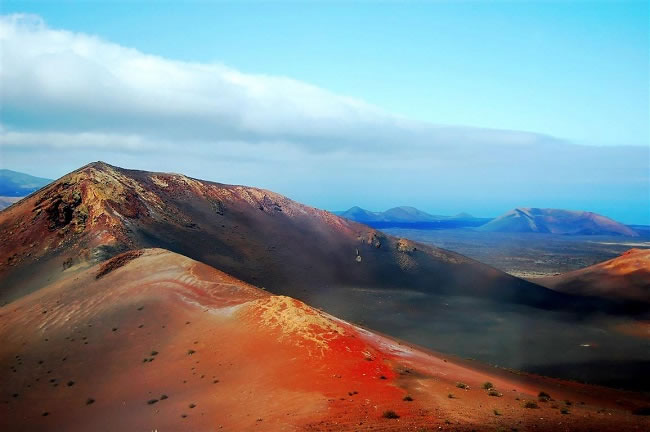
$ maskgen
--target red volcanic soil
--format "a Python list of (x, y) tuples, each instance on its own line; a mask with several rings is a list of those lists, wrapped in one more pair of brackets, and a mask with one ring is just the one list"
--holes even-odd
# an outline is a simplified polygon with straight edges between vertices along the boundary
[(598, 296), (617, 299), (640, 301), (650, 303), (650, 249), (630, 249), (618, 257), (583, 269), (551, 277), (535, 279), (535, 282), (552, 289), (571, 294), (590, 296)]
[(457, 254), (386, 235), (371, 228), (298, 203), (270, 191), (249, 187), (226, 185), (192, 179), (182, 175), (126, 170), (98, 162), (86, 166), (61, 178), (29, 197), (0, 213), (0, 278), (0, 304), (17, 298), (36, 289), (69, 266), (84, 267), (131, 249), (161, 247), (211, 265), (247, 282), (310, 302), (314, 296), (355, 287), (415, 289), (420, 291), (497, 298), (501, 301), (546, 306), (564, 305), (569, 302), (565, 296), (516, 278)]
[[(13, 431), (176, 431), (241, 430), (280, 431), (443, 430), (598, 431), (649, 430), (650, 418), (631, 414), (631, 410), (650, 405), (650, 399), (641, 395), (518, 374), (426, 352), (354, 326), (290, 298), (270, 294), (196, 261), (159, 248), (119, 255), (106, 263), (85, 268), (69, 268), (55, 281), (0, 308), (0, 430)], [(553, 400), (537, 402), (538, 408), (524, 408), (525, 401), (537, 401), (540, 390), (549, 394)], [(497, 396), (491, 396), (480, 386), (487, 380), (494, 384)], [(391, 410), (400, 418), (387, 418), (382, 415)], [(457, 387), (458, 381), (469, 386), (465, 390)]]

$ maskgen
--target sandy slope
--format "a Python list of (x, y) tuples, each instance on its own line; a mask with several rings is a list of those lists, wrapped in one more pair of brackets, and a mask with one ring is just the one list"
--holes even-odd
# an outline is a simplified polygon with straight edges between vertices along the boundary
[[(650, 403), (640, 395), (521, 375), (467, 363), (420, 350), (345, 323), (293, 299), (270, 294), (186, 257), (159, 249), (131, 252), (90, 268), (68, 268), (59, 280), (0, 308), (0, 430), (23, 431), (87, 431), (144, 430), (172, 431), (411, 430), (550, 430), (649, 430), (649, 418), (631, 415), (630, 410)], [(541, 389), (557, 400), (541, 403), (539, 409), (523, 409), (523, 400), (534, 400)], [(479, 386), (490, 380), (503, 396), (491, 397)], [(387, 410), (394, 410), (401, 418), (392, 420), (381, 416)], [(559, 413), (565, 399), (572, 401), (568, 414)], [(471, 386), (467, 391), (456, 387), (459, 380)], [(402, 400), (409, 394), (414, 401)]]
[(600, 296), (610, 298), (640, 301), (650, 303), (650, 249), (630, 249), (619, 257), (591, 266), (571, 272), (551, 277), (535, 279), (535, 282), (552, 289), (566, 293), (590, 296)]

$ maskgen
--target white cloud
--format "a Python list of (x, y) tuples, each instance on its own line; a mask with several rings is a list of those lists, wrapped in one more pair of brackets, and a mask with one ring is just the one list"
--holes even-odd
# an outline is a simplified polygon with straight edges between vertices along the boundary
[(183, 139), (240, 139), (250, 141), (285, 140), (311, 151), (321, 152), (348, 146), (361, 150), (398, 150), (405, 145), (414, 146), (454, 143), (534, 143), (548, 138), (534, 134), (465, 128), (436, 127), (396, 116), (361, 101), (332, 93), (314, 86), (284, 77), (245, 74), (224, 65), (181, 62), (144, 54), (88, 35), (50, 29), (36, 16), (12, 15), (0, 18), (0, 38), (3, 54), (0, 76), (2, 83), (3, 113), (20, 113), (23, 122), (32, 121), (31, 127), (44, 127), (56, 119), (56, 128), (85, 131), (95, 129), (128, 134), (138, 133)]

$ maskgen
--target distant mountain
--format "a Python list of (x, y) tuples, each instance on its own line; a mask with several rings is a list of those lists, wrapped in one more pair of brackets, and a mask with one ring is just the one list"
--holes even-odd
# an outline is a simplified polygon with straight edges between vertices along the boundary
[(384, 220), (382, 212), (372, 212), (368, 210), (362, 208), (355, 206), (346, 211), (333, 212), (336, 214), (347, 219), (363, 223), (370, 222), (380, 221)]
[(498, 232), (530, 232), (577, 235), (619, 235), (637, 237), (638, 233), (626, 226), (609, 218), (592, 212), (555, 209), (525, 208), (516, 208), (480, 227), (481, 231)]
[(0, 196), (0, 210), (2, 210), (8, 207), (14, 203), (21, 199), (21, 197), (12, 197)]
[(586, 268), (555, 276), (535, 279), (536, 283), (561, 292), (577, 295), (595, 296), (618, 299), (635, 300), (650, 303), (650, 249), (632, 249), (615, 258)]
[(0, 196), (5, 197), (21, 197), (26, 196), (32, 193), (53, 181), (51, 179), (41, 178), (33, 176), (27, 174), (6, 169), (0, 169)]
[(336, 214), (347, 219), (369, 225), (375, 228), (401, 228), (424, 229), (448, 229), (466, 227), (476, 227), (484, 224), (492, 219), (477, 218), (467, 213), (460, 213), (454, 216), (432, 215), (411, 206), (401, 206), (392, 208), (382, 212), (374, 212), (355, 206), (346, 211), (334, 212)]

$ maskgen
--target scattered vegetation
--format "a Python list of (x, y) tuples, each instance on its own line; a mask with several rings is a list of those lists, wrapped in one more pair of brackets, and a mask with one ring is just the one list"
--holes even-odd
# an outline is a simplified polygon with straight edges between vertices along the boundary
[(192, 354), (196, 353), (196, 351), (191, 349), (187, 351), (187, 355), (194, 355)]
[(446, 396), (450, 399), (452, 399), (456, 397), (451, 393), (450, 393)]
[(564, 407), (560, 409), (560, 413), (565, 415), (570, 413), (568, 408)]
[(191, 409), (196, 407), (196, 404), (192, 403), (190, 405), (189, 403), (189, 408)]
[(156, 399), (151, 399), (147, 401), (147, 404), (152, 405), (158, 402), (160, 400)]
[(94, 403), (96, 401), (92, 398), (88, 398), (86, 402), (86, 405), (90, 405)]
[(68, 387), (70, 387), (74, 385), (76, 383), (73, 381), (68, 381), (67, 384)]
[(165, 394), (164, 394), (160, 396), (160, 400), (163, 400), (168, 399), (168, 396)]
[(533, 409), (539, 408), (538, 404), (534, 401), (525, 401), (524, 404), (524, 408), (528, 408)]
[(502, 415), (501, 412), (496, 409), (493, 409), (493, 412), (495, 416), (500, 416)]
[(387, 410), (383, 412), (382, 416), (383, 418), (392, 419), (397, 419), (401, 417), (394, 411), (392, 410)]
[(153, 350), (150, 354), (151, 356), (155, 356), (159, 354), (158, 352), (154, 350), (154, 352)]
[(495, 389), (490, 389), (488, 392), (488, 394), (489, 396), (500, 397), (503, 395), (500, 393)]
[(490, 382), (484, 382), (482, 386), (483, 389), (489, 390), (494, 388), (493, 384)]
[(469, 386), (466, 384), (461, 382), (457, 382), (456, 385), (457, 388), (464, 389), (469, 389)]
[(547, 393), (543, 391), (540, 391), (538, 395), (538, 400), (541, 402), (547, 402), (551, 400), (552, 400), (551, 396)]
[(566, 406), (571, 406), (572, 404), (573, 403), (569, 400), (565, 400), (564, 402)]
[(403, 400), (404, 401), (410, 401), (408, 402), (415, 400), (409, 395), (408, 395), (404, 397)]

